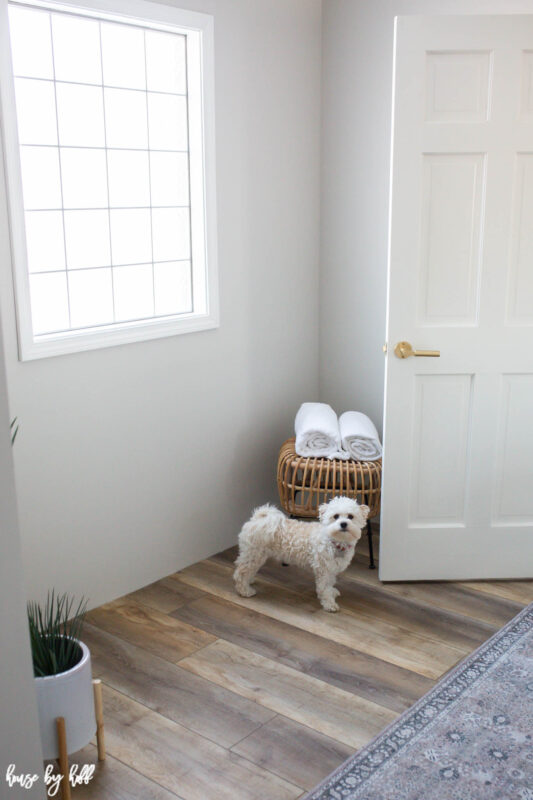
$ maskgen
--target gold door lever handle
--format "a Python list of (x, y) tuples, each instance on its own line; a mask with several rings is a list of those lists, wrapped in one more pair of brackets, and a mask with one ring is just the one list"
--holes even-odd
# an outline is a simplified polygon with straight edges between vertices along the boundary
[(399, 341), (394, 348), (394, 352), (397, 357), (403, 359), (413, 356), (420, 357), (440, 357), (440, 350), (414, 350), (411, 344), (406, 341)]

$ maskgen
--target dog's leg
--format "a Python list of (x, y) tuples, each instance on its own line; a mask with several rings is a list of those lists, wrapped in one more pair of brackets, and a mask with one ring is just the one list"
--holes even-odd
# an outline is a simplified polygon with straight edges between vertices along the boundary
[(251, 597), (257, 593), (250, 585), (253, 581), (257, 572), (265, 562), (268, 556), (264, 551), (252, 548), (241, 553), (237, 560), (234, 575), (234, 581), (238, 594), (244, 597)]
[(336, 576), (329, 573), (316, 575), (316, 590), (318, 598), (324, 610), (331, 612), (335, 612), (339, 610), (339, 606), (336, 602), (336, 597), (341, 593), (334, 586)]

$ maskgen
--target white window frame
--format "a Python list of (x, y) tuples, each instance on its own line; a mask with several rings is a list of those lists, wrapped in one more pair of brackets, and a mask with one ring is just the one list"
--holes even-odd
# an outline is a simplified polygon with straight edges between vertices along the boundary
[[(201, 88), (200, 113), (189, 114), (189, 143), (191, 178), (192, 261), (200, 259), (204, 269), (193, 268), (193, 289), (198, 297), (205, 297), (204, 307), (179, 316), (113, 324), (88, 331), (82, 330), (34, 336), (32, 325), (21, 172), (13, 74), (9, 35), (8, 0), (0, 0), (0, 98), (2, 113), (2, 132), (8, 199), (8, 207), (19, 348), (19, 359), (23, 361), (216, 328), (219, 324), (216, 211), (214, 105), (214, 37), (212, 16), (144, 0), (64, 0), (60, 3), (43, 0), (16, 0), (22, 5), (37, 6), (54, 11), (72, 11), (117, 22), (132, 22), (159, 30), (182, 34), (188, 37), (188, 47), (196, 48), (192, 60), (196, 64)], [(195, 251), (198, 240), (202, 246)], [(201, 36), (189, 36), (195, 31)]]

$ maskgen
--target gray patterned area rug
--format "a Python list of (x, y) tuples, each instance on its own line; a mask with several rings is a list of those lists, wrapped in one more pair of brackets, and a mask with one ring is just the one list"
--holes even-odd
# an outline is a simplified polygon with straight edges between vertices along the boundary
[(349, 759), (307, 796), (304, 800), (533, 800), (533, 603), (450, 672), (431, 690), (363, 749)]

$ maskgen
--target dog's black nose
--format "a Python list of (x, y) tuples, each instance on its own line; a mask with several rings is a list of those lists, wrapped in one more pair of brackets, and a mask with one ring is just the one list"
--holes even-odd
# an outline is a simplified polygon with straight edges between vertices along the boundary
[(345, 521), (342, 521), (340, 525), (341, 529), (346, 529), (348, 525), (349, 524)]

